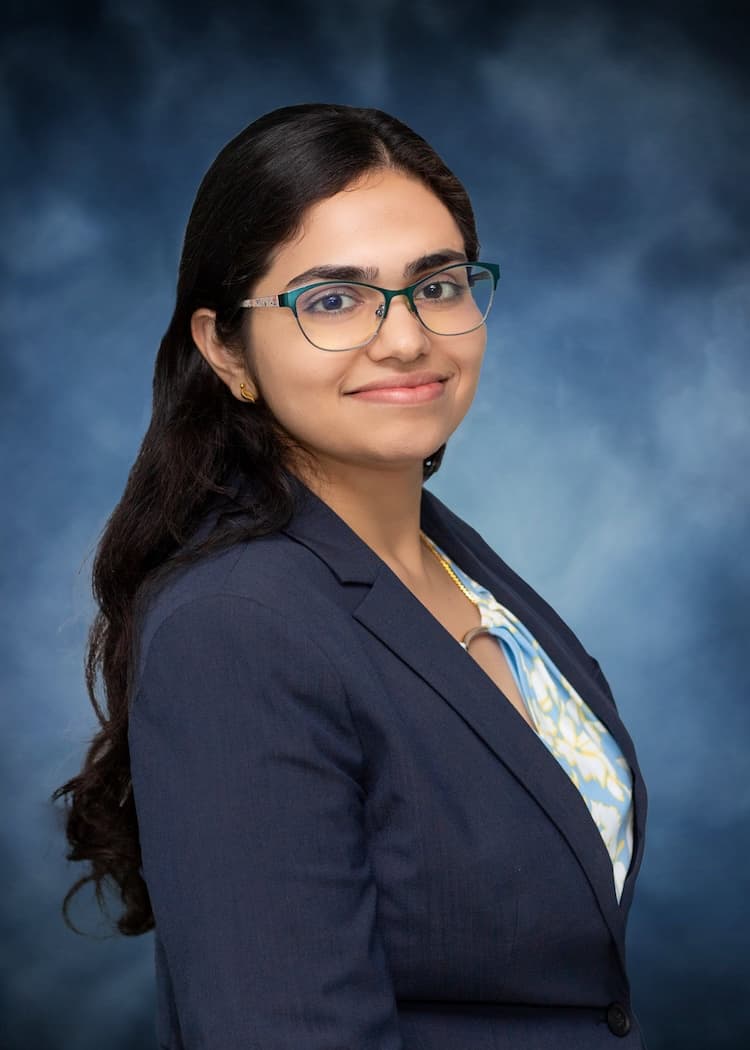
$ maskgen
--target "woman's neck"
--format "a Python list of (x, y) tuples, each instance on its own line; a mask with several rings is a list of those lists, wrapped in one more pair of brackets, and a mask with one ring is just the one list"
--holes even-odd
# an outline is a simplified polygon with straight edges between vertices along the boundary
[(401, 577), (405, 576), (416, 583), (425, 582), (433, 576), (430, 560), (434, 557), (421, 541), (420, 526), (423, 478), (421, 464), (412, 469), (365, 469), (353, 465), (336, 471), (335, 478), (331, 469), (312, 476), (307, 472), (298, 474), (305, 484), (357, 533), (368, 546)]

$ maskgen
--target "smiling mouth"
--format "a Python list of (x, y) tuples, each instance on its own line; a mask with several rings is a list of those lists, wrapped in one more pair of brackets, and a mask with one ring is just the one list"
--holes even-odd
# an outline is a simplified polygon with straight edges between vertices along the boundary
[(415, 389), (422, 386), (432, 386), (438, 384), (444, 384), (451, 377), (447, 376), (436, 376), (433, 378), (427, 378), (417, 383), (408, 382), (408, 376), (404, 376), (405, 382), (401, 383), (395, 382), (389, 385), (364, 387), (351, 391), (345, 392), (350, 395), (375, 392), (373, 391), (392, 390)]
[(435, 380), (414, 386), (396, 386), (373, 388), (351, 392), (348, 396), (358, 400), (396, 404), (417, 404), (435, 400), (443, 395), (446, 380)]

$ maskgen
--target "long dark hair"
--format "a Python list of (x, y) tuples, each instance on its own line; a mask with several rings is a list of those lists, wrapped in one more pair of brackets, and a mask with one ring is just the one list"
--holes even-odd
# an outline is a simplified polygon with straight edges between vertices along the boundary
[[(80, 772), (52, 793), (53, 802), (65, 796), (64, 830), (69, 844), (68, 860), (88, 862), (88, 870), (68, 890), (61, 905), (66, 924), (78, 932), (67, 916), (71, 898), (86, 882), (94, 881), (98, 904), (104, 909), (103, 887), (107, 878), (114, 883), (125, 909), (116, 924), (120, 934), (139, 935), (154, 927), (151, 905), (142, 873), (137, 820), (130, 783), (130, 764), (127, 740), (129, 694), (139, 598), (174, 567), (230, 543), (247, 540), (283, 528), (294, 512), (294, 492), (287, 469), (293, 453), (305, 455), (260, 399), (251, 406), (238, 401), (208, 365), (191, 338), (191, 316), (200, 306), (215, 310), (217, 330), (226, 344), (241, 353), (242, 310), (237, 306), (268, 269), (274, 249), (294, 235), (310, 205), (334, 195), (366, 172), (390, 167), (420, 179), (450, 210), (462, 234), (468, 260), (477, 261), (479, 248), (473, 210), (464, 187), (425, 140), (397, 119), (377, 109), (328, 104), (305, 104), (276, 109), (253, 122), (223, 148), (201, 182), (187, 225), (180, 264), (174, 313), (159, 348), (154, 371), (152, 417), (121, 498), (104, 528), (93, 563), (92, 590), (99, 609), (90, 628), (85, 658), (85, 683), (100, 726), (89, 746)], [(188, 543), (212, 500), (232, 499), (228, 479), (239, 474), (252, 478), (254, 498), (241, 512), (221, 515), (214, 530), (200, 544)], [(424, 480), (439, 468), (445, 444), (423, 463)], [(95, 695), (102, 684), (105, 711)]]

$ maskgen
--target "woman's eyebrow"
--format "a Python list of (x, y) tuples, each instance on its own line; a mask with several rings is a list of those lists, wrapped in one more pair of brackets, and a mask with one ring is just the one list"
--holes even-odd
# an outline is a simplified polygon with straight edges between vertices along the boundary
[[(321, 264), (313, 267), (292, 278), (285, 287), (285, 291), (315, 279), (349, 281), (362, 281), (367, 282), (377, 279), (379, 272), (378, 267), (361, 267), (349, 265), (331, 265)], [(404, 270), (404, 278), (408, 279), (422, 272), (433, 270), (449, 263), (467, 261), (466, 253), (450, 249), (443, 249), (422, 256), (408, 263)]]

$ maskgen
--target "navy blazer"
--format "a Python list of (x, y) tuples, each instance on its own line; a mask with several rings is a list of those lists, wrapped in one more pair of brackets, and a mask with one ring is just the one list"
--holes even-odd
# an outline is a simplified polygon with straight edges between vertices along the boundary
[(537, 735), (478, 664), (348, 524), (299, 480), (293, 479), (298, 504), (288, 527), (208, 556), (174, 574), (151, 600), (141, 622), (128, 736), (144, 873), (154, 911), (158, 1046), (167, 1050), (597, 1050), (645, 1047), (631, 1004), (625, 957), (626, 920), (643, 854), (646, 792), (632, 743), (598, 664), (554, 610), (498, 556), (475, 530), (423, 487), (420, 526), (452, 559), (520, 618), (618, 742), (634, 773), (635, 849), (619, 905), (609, 855), (580, 793)]

